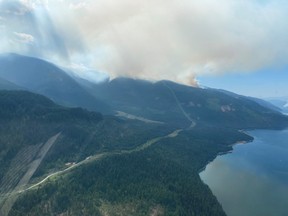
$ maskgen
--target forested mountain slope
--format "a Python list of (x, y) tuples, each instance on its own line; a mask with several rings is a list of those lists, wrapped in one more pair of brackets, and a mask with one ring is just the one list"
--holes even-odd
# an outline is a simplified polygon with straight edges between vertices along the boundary
[[(1, 175), (0, 208), (3, 213), (7, 205), (7, 200), (11, 203), (16, 196), (15, 203), (9, 211), (9, 215), (121, 215), (149, 215), (154, 213), (158, 215), (225, 215), (209, 189), (201, 181), (198, 175), (199, 170), (203, 167), (220, 152), (231, 150), (230, 144), (240, 140), (251, 140), (248, 136), (237, 131), (225, 129), (205, 128), (197, 126), (188, 130), (178, 129), (173, 126), (154, 123), (145, 123), (141, 121), (123, 120), (84, 110), (80, 108), (66, 108), (58, 105), (43, 96), (21, 91), (0, 91), (0, 115)], [(58, 134), (53, 145), (28, 183), (19, 188), (17, 184), (37, 158), (42, 147), (54, 134)], [(6, 181), (12, 176), (13, 181)]]
[[(242, 133), (241, 129), (263, 128), (268, 129), (280, 129), (288, 126), (288, 118), (279, 112), (252, 99), (231, 93), (212, 89), (205, 89), (182, 85), (168, 81), (151, 82), (126, 78), (119, 78), (99, 84), (94, 84), (84, 80), (78, 83), (54, 65), (38, 59), (14, 55), (0, 56), (0, 77), (3, 76), (3, 88), (22, 86), (33, 92), (42, 93), (50, 98), (25, 91), (0, 91), (0, 214), (13, 216), (24, 215), (187, 215), (225, 215), (221, 207), (207, 186), (202, 183), (198, 174), (203, 167), (220, 153), (227, 152), (232, 149), (231, 145), (239, 141), (251, 141), (252, 137)], [(97, 112), (85, 110), (103, 110), (104, 115)], [(63, 104), (80, 107), (70, 108), (62, 106)], [(118, 116), (105, 115), (113, 113)]]
[(258, 100), (242, 96), (224, 91), (220, 91), (216, 89), (209, 89), (197, 88), (183, 85), (168, 81), (151, 82), (142, 80), (138, 80), (127, 78), (118, 78), (101, 84), (93, 84), (86, 81), (86, 85), (82, 79), (82, 84), (87, 90), (106, 103), (115, 111), (121, 111), (153, 120), (176, 124), (180, 126), (184, 126), (191, 123), (189, 118), (200, 124), (208, 126), (238, 128), (238, 129), (249, 128), (279, 128), (287, 126), (287, 119), (279, 112), (263, 103)]
[(6, 89), (11, 89), (11, 85), (18, 86), (35, 93), (39, 93), (48, 97), (57, 103), (68, 106), (77, 107), (81, 107), (95, 111), (99, 111), (105, 114), (112, 114), (123, 113), (154, 121), (165, 122), (180, 127), (186, 127), (191, 124), (191, 120), (200, 124), (211, 126), (231, 127), (240, 129), (247, 128), (278, 128), (285, 127), (287, 121), (278, 111), (261, 101), (257, 99), (250, 98), (219, 90), (198, 88), (183, 85), (168, 81), (151, 82), (147, 81), (127, 78), (118, 78), (100, 83), (96, 84), (79, 78), (71, 77), (64, 71), (58, 67), (50, 63), (40, 59), (13, 54), (0, 55), (0, 78), (11, 84), (6, 87)]

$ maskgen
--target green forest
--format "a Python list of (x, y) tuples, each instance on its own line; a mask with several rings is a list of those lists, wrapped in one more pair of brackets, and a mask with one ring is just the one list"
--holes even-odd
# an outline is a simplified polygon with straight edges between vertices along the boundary
[(165, 139), (145, 150), (135, 153), (111, 156), (84, 166), (57, 178), (51, 180), (46, 184), (21, 196), (11, 211), (10, 215), (49, 215), (53, 214), (72, 215), (149, 215), (154, 211), (160, 211), (159, 215), (225, 215), (221, 207), (207, 186), (203, 184), (198, 174), (201, 169), (220, 152), (230, 150), (229, 144), (241, 140), (251, 140), (251, 137), (241, 133), (232, 131), (217, 131), (211, 128), (211, 132), (198, 128), (188, 131), (183, 131), (178, 137)]
[[(6, 205), (9, 196), (16, 197), (9, 211), (9, 216), (22, 216), (55, 215), (70, 216), (115, 215), (132, 216), (157, 215), (210, 216), (225, 215), (220, 204), (207, 186), (200, 179), (199, 172), (220, 153), (226, 153), (232, 150), (232, 145), (239, 141), (252, 141), (253, 138), (240, 131), (237, 127), (230, 127), (236, 123), (232, 122), (228, 128), (226, 123), (221, 126), (205, 120), (180, 128), (178, 122), (168, 124), (162, 123), (147, 123), (137, 120), (125, 119), (89, 111), (82, 108), (69, 108), (58, 105), (43, 96), (23, 91), (0, 91), (0, 208)], [(14, 190), (23, 175), (27, 174), (30, 165), (36, 160), (44, 144), (57, 133), (57, 139), (29, 181), (22, 192)], [(247, 108), (247, 112), (254, 116), (255, 125), (266, 121), (265, 117), (258, 118), (256, 114)], [(284, 121), (279, 114), (271, 111), (270, 116), (276, 116), (274, 124), (263, 127), (272, 127), (279, 120)], [(210, 106), (215, 106), (216, 101), (209, 101)], [(232, 113), (228, 113), (229, 119), (233, 118)]]

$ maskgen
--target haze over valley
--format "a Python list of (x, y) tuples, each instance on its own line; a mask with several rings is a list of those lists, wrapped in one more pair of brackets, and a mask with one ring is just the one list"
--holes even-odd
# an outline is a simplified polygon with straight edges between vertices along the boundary
[(287, 43), (286, 20), (288, 4), (280, 0), (265, 0), (242, 1), (222, 0), (216, 3), (212, 0), (188, 1), (161, 0), (140, 2), (129, 0), (109, 1), (76, 0), (70, 1), (0, 0), (0, 216), (52, 215), (75, 216), (108, 215), (159, 216), (163, 215), (212, 216), (222, 215), (233, 216), (279, 216), (288, 212), (285, 194), (288, 190), (287, 165), (288, 143), (286, 143), (288, 122), (287, 51), (283, 48)]

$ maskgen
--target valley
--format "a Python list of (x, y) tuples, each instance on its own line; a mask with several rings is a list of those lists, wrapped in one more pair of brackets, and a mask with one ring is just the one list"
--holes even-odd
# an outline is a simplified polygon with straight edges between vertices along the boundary
[[(56, 66), (42, 60), (18, 55), (7, 56), (0, 60), (0, 88), (5, 89), (0, 91), (0, 168), (1, 216), (52, 215), (81, 215), (85, 216), (98, 215), (187, 215), (191, 216), (208, 215), (226, 215), (220, 204), (208, 186), (204, 184), (199, 176), (199, 172), (220, 153), (230, 152), (233, 144), (240, 141), (249, 142), (254, 138), (240, 131), (244, 129), (282, 129), (288, 126), (288, 118), (271, 105), (259, 100), (216, 89), (190, 87), (165, 80), (153, 82), (122, 77), (96, 84), (70, 76)], [(37, 85), (25, 77), (17, 67), (27, 68), (27, 73), (41, 80)], [(42, 74), (35, 74), (34, 67), (40, 68)]]
[(288, 1), (278, 0), (224, 1), (161, 0), (151, 1), (115, 0), (0, 0), (0, 216), (288, 216), (288, 54), (287, 50), (288, 38)]

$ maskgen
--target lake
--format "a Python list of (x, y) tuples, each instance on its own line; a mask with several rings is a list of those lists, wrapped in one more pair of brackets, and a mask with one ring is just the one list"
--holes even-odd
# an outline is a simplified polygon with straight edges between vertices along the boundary
[(288, 216), (288, 130), (278, 131), (256, 130), (247, 132), (256, 139), (251, 143), (234, 145), (232, 153), (217, 156), (215, 160), (206, 166), (206, 169), (199, 174), (203, 182), (207, 184), (222, 206), (228, 216)]

